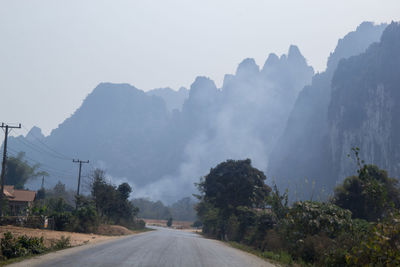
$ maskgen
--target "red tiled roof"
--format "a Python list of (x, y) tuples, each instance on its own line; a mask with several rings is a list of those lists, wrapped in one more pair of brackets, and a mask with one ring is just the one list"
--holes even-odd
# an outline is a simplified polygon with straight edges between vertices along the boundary
[(4, 185), (4, 194), (8, 197), (13, 197), (14, 190), (14, 186)]
[(4, 188), (4, 193), (8, 198), (9, 196), (9, 200), (14, 201), (29, 202), (33, 202), (35, 198), (36, 194), (36, 192), (35, 191), (25, 190), (18, 190), (14, 189), (14, 186), (5, 185)]

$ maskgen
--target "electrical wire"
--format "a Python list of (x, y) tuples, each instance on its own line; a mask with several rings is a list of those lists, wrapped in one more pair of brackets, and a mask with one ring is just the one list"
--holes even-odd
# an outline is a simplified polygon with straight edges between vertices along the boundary
[[(73, 173), (65, 170), (61, 170), (53, 168), (53, 167), (38, 161), (30, 157), (25, 154), (24, 157), (25, 161), (26, 160), (31, 163), (40, 165), (37, 168), (47, 172), (50, 173), (54, 173), (64, 175), (76, 175)], [(9, 148), (8, 149), (13, 153), (9, 153), (15, 157), (17, 157), (19, 152), (16, 151), (16, 150)], [(44, 166), (46, 167), (41, 167)]]
[[(49, 150), (56, 154), (58, 154), (60, 158), (61, 157), (67, 160), (72, 160), (72, 157), (67, 156), (64, 154), (59, 152), (52, 148), (41, 140), (36, 135), (31, 132), (31, 133), (30, 134), (40, 143)], [(30, 132), (24, 125), (22, 125), (23, 129), (28, 133)]]

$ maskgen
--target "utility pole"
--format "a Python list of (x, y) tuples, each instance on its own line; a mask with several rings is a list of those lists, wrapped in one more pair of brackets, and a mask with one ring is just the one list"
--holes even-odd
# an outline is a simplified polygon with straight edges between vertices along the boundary
[(78, 180), (77, 195), (79, 196), (80, 187), (81, 173), (82, 163), (89, 163), (89, 160), (85, 161), (82, 161), (78, 159), (78, 160), (73, 159), (74, 164), (75, 163), (79, 163), (79, 171)]
[(3, 215), (3, 200), (4, 194), (5, 176), (6, 167), (7, 155), (7, 141), (8, 137), (9, 129), (17, 129), (21, 128), (21, 124), (18, 125), (20, 126), (10, 126), (4, 123), (2, 123), (0, 127), (1, 128), (5, 129), (4, 148), (3, 153), (3, 157), (1, 175), (1, 184), (0, 203), (1, 215)]

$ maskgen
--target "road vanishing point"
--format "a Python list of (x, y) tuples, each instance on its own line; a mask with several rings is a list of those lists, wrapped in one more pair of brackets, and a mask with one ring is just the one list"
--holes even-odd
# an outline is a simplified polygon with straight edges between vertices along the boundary
[(199, 266), (210, 267), (257, 267), (266, 266), (271, 267), (275, 265), (253, 255), (231, 247), (219, 241), (205, 238), (197, 234), (185, 231), (162, 228), (155, 228), (155, 231), (132, 235), (114, 240), (96, 244), (90, 244), (59, 251), (40, 256), (10, 265), (11, 266), (47, 266), (51, 267), (72, 266), (143, 266), (159, 267), (163, 266), (172, 267), (195, 267)]

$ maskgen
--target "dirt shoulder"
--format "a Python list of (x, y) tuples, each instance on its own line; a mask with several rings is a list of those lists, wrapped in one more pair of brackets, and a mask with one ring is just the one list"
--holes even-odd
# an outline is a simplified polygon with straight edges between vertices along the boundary
[[(76, 246), (84, 244), (101, 242), (106, 240), (115, 239), (122, 235), (134, 234), (134, 232), (129, 230), (125, 228), (109, 226), (104, 226), (104, 235), (92, 234), (76, 233), (72, 232), (58, 231), (38, 229), (26, 228), (14, 226), (8, 225), (10, 226), (0, 226), (0, 236), (3, 237), (4, 232), (11, 232), (14, 236), (18, 236), (25, 235), (32, 237), (43, 237), (46, 246), (50, 246), (54, 241), (59, 240), (62, 236), (70, 238), (70, 242), (71, 246)], [(113, 228), (117, 228), (115, 232)]]

